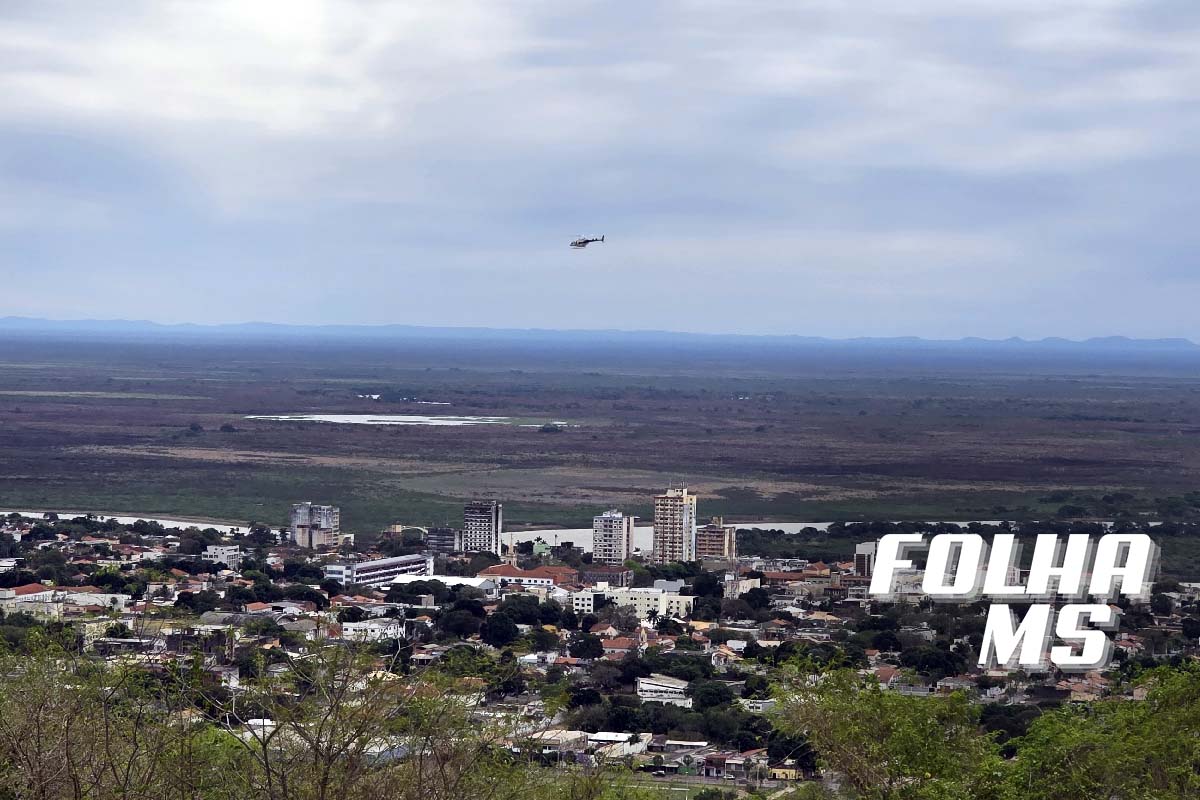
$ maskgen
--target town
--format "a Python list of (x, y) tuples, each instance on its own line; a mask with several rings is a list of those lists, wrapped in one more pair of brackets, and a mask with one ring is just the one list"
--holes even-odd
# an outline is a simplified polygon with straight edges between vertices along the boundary
[(1200, 340), (1193, 194), (1200, 67), (1200, 5), (1186, 0), (997, 2), (369, 2), (365, 0), (92, 3), (15, 0), (0, 9), (0, 800), (1200, 800)]
[[(232, 698), (332, 647), (370, 653), (374, 669), (402, 678), (439, 674), (472, 720), (503, 724), (496, 748), (569, 771), (581, 764), (619, 764), (640, 781), (744, 792), (830, 779), (804, 735), (779, 724), (778, 713), (788, 702), (785, 673), (851, 669), (887, 692), (910, 697), (962, 696), (982, 708), (981, 724), (1002, 743), (1020, 736), (1042, 708), (1145, 694), (1126, 680), (1137, 668), (1194, 657), (1198, 653), (1200, 584), (1163, 579), (1145, 605), (1121, 599), (1121, 629), (1110, 633), (1116, 658), (1112, 669), (1085, 673), (975, 666), (988, 617), (986, 602), (949, 608), (924, 591), (922, 570), (891, 565), (891, 593), (886, 603), (869, 595), (879, 533), (955, 530), (946, 522), (846, 525), (824, 550), (845, 548), (842, 559), (783, 557), (755, 553), (763, 531), (700, 518), (698, 497), (681, 485), (654, 496), (651, 549), (635, 547), (636, 518), (613, 509), (595, 515), (588, 547), (541, 541), (534, 531), (506, 531), (502, 501), (466, 502), (461, 529), (398, 524), (364, 537), (343, 529), (339, 507), (305, 502), (291, 506), (288, 526), (166, 528), (160, 523), (53, 514), (4, 516), (0, 547), (0, 634), (13, 652), (25, 652), (47, 638), (91, 660), (155, 671), (188, 665)], [(276, 720), (224, 715), (229, 730), (251, 736)], [(994, 536), (999, 530), (972, 523), (971, 530)]]

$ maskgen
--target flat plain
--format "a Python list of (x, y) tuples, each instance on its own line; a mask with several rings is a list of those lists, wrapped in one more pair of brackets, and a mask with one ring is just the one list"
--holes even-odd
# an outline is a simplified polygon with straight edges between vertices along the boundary
[[(1125, 510), (1146, 514), (1197, 486), (1200, 475), (1200, 358), (1191, 351), (1157, 353), (817, 345), (714, 340), (499, 338), (342, 340), (66, 336), (0, 335), (0, 507), (174, 515), (282, 524), (288, 503), (303, 500), (341, 504), (346, 527), (367, 535), (396, 520), (414, 524), (459, 523), (464, 498), (499, 497), (512, 524), (580, 526), (609, 506), (648, 516), (651, 496), (669, 483), (685, 482), (701, 493), (701, 513), (751, 521), (859, 519), (1030, 519), (1060, 513), (1065, 506), (1103, 517), (1117, 502)], [(300, 414), (508, 417), (505, 423), (455, 426), (343, 424), (249, 418)]]

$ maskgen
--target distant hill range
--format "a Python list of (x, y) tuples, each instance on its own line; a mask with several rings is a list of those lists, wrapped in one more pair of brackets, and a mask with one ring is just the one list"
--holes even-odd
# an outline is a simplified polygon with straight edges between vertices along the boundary
[(917, 337), (862, 337), (843, 339), (793, 335), (708, 334), (660, 331), (517, 329), (473, 327), (433, 327), (406, 325), (295, 325), (254, 322), (231, 324), (166, 324), (136, 320), (52, 320), (9, 316), (0, 318), (0, 335), (14, 335), (76, 338), (82, 336), (124, 339), (173, 339), (377, 341), (400, 340), (484, 340), (546, 344), (678, 344), (754, 345), (882, 350), (974, 350), (1021, 352), (1055, 351), (1200, 353), (1200, 345), (1183, 338), (1137, 339), (1121, 336), (1096, 337), (1080, 340), (1052, 337), (1032, 340), (1015, 337), (1004, 339), (965, 338), (957, 339), (928, 339)]

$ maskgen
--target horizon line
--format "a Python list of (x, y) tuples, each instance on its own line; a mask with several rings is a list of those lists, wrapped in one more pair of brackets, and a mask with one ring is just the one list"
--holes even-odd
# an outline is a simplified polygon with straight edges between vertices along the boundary
[(1016, 335), (1000, 338), (966, 335), (955, 338), (927, 337), (913, 334), (834, 337), (817, 334), (710, 332), (644, 328), (568, 328), (471, 325), (428, 325), (404, 323), (295, 323), (252, 320), (237, 322), (163, 322), (145, 319), (113, 318), (59, 318), (7, 315), (0, 318), (0, 332), (44, 332), (71, 327), (115, 328), (121, 326), (162, 329), (179, 332), (211, 333), (244, 331), (255, 328), (283, 332), (357, 332), (362, 334), (392, 332), (540, 334), (646, 336), (719, 339), (723, 338), (781, 340), (814, 343), (891, 343), (1029, 345), (1083, 345), (1154, 344), (1200, 348), (1194, 341), (1186, 337), (1134, 337), (1118, 334), (1074, 338), (1058, 336), (1031, 338)]

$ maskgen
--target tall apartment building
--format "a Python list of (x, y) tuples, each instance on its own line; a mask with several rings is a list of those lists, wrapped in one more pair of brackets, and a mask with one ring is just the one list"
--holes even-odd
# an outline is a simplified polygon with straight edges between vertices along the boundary
[(315, 505), (309, 501), (291, 506), (290, 534), (293, 542), (299, 546), (314, 549), (322, 547), (335, 547), (341, 542), (340, 523), (340, 508), (336, 506)]
[(697, 497), (689, 493), (686, 487), (669, 489), (663, 494), (655, 497), (654, 510), (653, 539), (654, 561), (661, 564), (665, 563), (696, 560), (695, 541)]
[(628, 559), (632, 551), (633, 532), (636, 517), (628, 516), (617, 510), (610, 510), (593, 518), (593, 562), (614, 565), (621, 565)]
[(872, 541), (858, 544), (856, 545), (854, 561), (854, 571), (855, 575), (868, 578), (872, 577), (876, 548), (876, 542)]
[(724, 525), (722, 517), (713, 517), (709, 524), (699, 527), (696, 531), (695, 559), (699, 561), (724, 561), (733, 562), (737, 559), (736, 544), (736, 526)]
[(432, 527), (427, 530), (425, 537), (425, 545), (431, 551), (439, 553), (448, 553), (463, 551), (461, 531), (448, 527)]
[(464, 523), (462, 533), (462, 550), (466, 552), (491, 552), (498, 556), (502, 554), (501, 537), (503, 525), (503, 505), (497, 501), (476, 501), (466, 504), (464, 508)]

